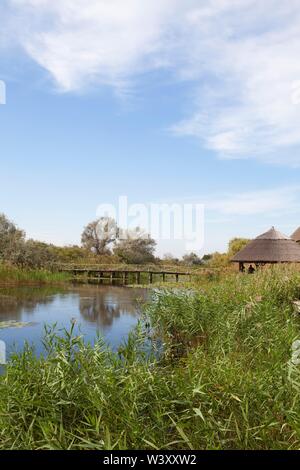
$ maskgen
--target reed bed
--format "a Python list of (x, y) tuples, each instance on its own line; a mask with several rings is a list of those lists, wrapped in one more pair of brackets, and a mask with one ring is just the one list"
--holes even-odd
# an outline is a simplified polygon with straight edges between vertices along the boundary
[(195, 284), (186, 289), (156, 290), (137, 328), (117, 353), (111, 352), (100, 338), (95, 347), (85, 344), (82, 338), (74, 336), (72, 328), (63, 334), (48, 327), (45, 337), (48, 356), (37, 358), (28, 345), (22, 354), (13, 357), (0, 381), (0, 449), (171, 449), (300, 449), (300, 366), (291, 361), (293, 342), (300, 338), (300, 319), (293, 310), (292, 301), (300, 298), (300, 275), (293, 268), (275, 267), (252, 276), (232, 274), (217, 282), (212, 281), (203, 287)]
[(49, 271), (45, 269), (23, 269), (18, 267), (2, 264), (0, 262), (0, 286), (12, 285), (16, 284), (35, 283), (57, 283), (67, 281), (70, 277), (64, 273), (54, 272)]

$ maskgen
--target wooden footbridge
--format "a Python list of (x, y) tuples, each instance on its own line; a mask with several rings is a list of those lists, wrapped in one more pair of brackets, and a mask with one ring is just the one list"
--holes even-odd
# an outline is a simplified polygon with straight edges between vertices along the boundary
[(196, 274), (195, 272), (176, 266), (157, 266), (153, 265), (147, 266), (135, 266), (113, 265), (93, 265), (89, 266), (83, 265), (61, 265), (57, 267), (59, 271), (71, 274), (75, 279), (86, 278), (101, 281), (120, 282), (125, 285), (130, 282), (133, 283), (140, 284), (148, 281), (151, 285), (155, 281), (160, 281), (164, 282), (174, 280), (178, 283), (181, 277), (188, 277), (190, 281), (192, 275)]

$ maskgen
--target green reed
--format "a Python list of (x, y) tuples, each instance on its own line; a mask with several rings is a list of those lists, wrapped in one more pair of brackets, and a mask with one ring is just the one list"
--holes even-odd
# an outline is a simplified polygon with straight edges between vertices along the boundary
[(36, 269), (38, 270), (24, 268), (24, 269), (18, 267), (6, 265), (0, 263), (0, 286), (3, 285), (25, 283), (54, 283), (67, 281), (71, 277), (64, 273), (56, 272), (52, 272), (47, 270), (41, 269)]
[[(37, 358), (28, 345), (21, 354), (13, 357), (0, 381), (0, 449), (260, 449), (300, 449), (300, 366), (291, 364), (291, 346), (296, 339), (300, 339), (300, 320), (293, 310), (292, 301), (300, 297), (300, 276), (293, 268), (275, 267), (252, 276), (231, 274), (221, 281), (185, 289), (154, 291), (153, 298), (146, 307), (144, 317), (124, 345), (115, 353), (108, 349), (100, 338), (95, 346), (85, 345), (81, 337), (75, 337), (72, 328), (61, 337), (51, 328), (47, 330), (45, 340), (48, 356)], [(153, 345), (153, 353), (149, 352), (149, 344)]]

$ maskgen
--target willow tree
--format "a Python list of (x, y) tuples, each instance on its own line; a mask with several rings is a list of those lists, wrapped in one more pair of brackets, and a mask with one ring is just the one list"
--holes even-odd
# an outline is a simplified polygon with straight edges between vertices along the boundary
[(116, 241), (118, 237), (119, 231), (116, 221), (114, 219), (107, 217), (102, 217), (88, 224), (84, 229), (82, 235), (81, 240), (83, 247), (90, 251), (91, 251), (98, 255), (111, 254), (110, 246)]

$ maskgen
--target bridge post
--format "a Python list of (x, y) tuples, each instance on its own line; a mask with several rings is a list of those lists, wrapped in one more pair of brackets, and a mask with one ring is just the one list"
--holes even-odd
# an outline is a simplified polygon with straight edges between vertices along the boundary
[(176, 282), (179, 282), (179, 275), (177, 272), (176, 277)]
[(153, 273), (150, 272), (149, 275), (149, 283), (152, 284), (153, 282)]

